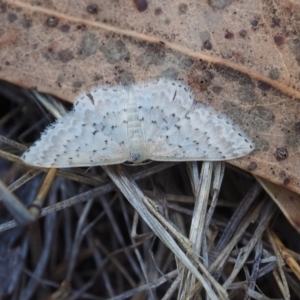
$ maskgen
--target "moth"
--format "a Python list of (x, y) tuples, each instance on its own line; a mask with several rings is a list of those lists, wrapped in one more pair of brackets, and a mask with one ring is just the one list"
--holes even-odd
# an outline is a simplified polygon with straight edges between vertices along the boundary
[(135, 164), (139, 164), (146, 160), (161, 161), (213, 161), (228, 160), (244, 156), (252, 152), (256, 148), (254, 144), (244, 131), (227, 116), (206, 105), (195, 102), (193, 94), (189, 87), (179, 81), (163, 78), (156, 81), (143, 82), (126, 87), (103, 85), (92, 88), (89, 92), (81, 94), (77, 99), (72, 110), (45, 130), (38, 141), (23, 154), (22, 159), (29, 165), (60, 168), (117, 164), (127, 161)]

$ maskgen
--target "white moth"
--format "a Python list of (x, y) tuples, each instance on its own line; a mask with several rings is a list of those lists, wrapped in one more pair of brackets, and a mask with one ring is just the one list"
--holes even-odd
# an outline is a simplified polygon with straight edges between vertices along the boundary
[(146, 160), (163, 161), (195, 161), (199, 160), (212, 161), (226, 160), (245, 156), (254, 150), (254, 144), (244, 132), (230, 119), (225, 115), (205, 105), (194, 102), (194, 95), (187, 86), (179, 81), (167, 79), (159, 79), (161, 80), (135, 84), (128, 87), (118, 86), (99, 86), (92, 88), (90, 92), (81, 94), (75, 102), (73, 110), (47, 128), (38, 141), (23, 154), (22, 159), (28, 164), (36, 166), (61, 168), (68, 167), (90, 166), (116, 164), (127, 161), (138, 164)]

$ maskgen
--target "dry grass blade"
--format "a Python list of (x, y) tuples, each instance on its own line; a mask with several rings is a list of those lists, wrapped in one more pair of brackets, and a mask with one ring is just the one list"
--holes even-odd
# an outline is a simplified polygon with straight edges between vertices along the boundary
[(208, 295), (212, 299), (227, 299), (226, 291), (225, 293), (214, 280), (213, 283), (217, 290), (220, 293), (218, 297), (208, 283), (198, 271), (195, 266), (188, 258), (175, 242), (173, 239), (160, 223), (158, 222), (143, 204), (144, 195), (131, 178), (127, 176), (124, 172), (120, 167), (108, 166), (103, 166), (105, 170), (114, 182), (122, 192), (131, 204), (139, 213), (143, 219), (153, 231), (173, 252), (189, 270), (203, 285)]
[(54, 180), (57, 172), (57, 169), (50, 169), (46, 176), (40, 189), (35, 199), (31, 205), (29, 209), (30, 214), (34, 217), (36, 218), (40, 215), (41, 209), (43, 206), (45, 199)]
[[(283, 260), (285, 260), (288, 265), (291, 269), (297, 278), (300, 280), (300, 267), (298, 262), (296, 261), (300, 258), (298, 255), (294, 255), (297, 257), (295, 259), (291, 254), (285, 247), (278, 237), (276, 235), (273, 231), (269, 233), (269, 238), (271, 239), (272, 245), (275, 250), (276, 255), (279, 262), (278, 265), (282, 266), (283, 264)], [(284, 280), (284, 276), (282, 276), (282, 280)]]
[[(190, 168), (190, 176), (192, 180), (192, 184), (194, 188), (194, 192), (196, 196), (194, 211), (191, 225), (190, 230), (189, 239), (192, 245), (194, 252), (200, 255), (201, 249), (206, 244), (201, 241), (205, 241), (204, 234), (206, 219), (206, 214), (209, 195), (211, 180), (212, 182), (213, 166), (214, 164), (211, 162), (204, 162), (202, 165), (201, 173), (199, 177), (199, 171), (196, 163), (189, 164)], [(186, 279), (182, 281), (180, 293), (182, 298), (190, 294), (190, 290), (192, 290), (194, 285), (195, 285), (196, 279), (187, 269), (184, 276)], [(207, 267), (208, 260), (206, 255), (207, 251), (204, 251), (204, 258), (202, 258), (206, 263)]]
[(13, 216), (17, 222), (17, 223), (22, 224), (26, 224), (33, 221), (35, 219), (34, 218), (27, 209), (22, 203), (19, 199), (17, 199), (15, 195), (11, 193), (5, 185), (0, 180), (0, 198), (1, 200), (9, 211)]

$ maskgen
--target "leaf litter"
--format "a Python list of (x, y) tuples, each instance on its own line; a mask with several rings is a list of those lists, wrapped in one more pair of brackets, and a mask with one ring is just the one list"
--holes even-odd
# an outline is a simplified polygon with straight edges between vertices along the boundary
[[(202, 163), (202, 172), (198, 163), (189, 163), (187, 172), (184, 164), (168, 163), (155, 163), (135, 168), (123, 166), (119, 167), (106, 166), (103, 173), (100, 168), (93, 168), (85, 171), (74, 169), (59, 170), (47, 197), (49, 206), (42, 209), (42, 216), (48, 216), (33, 225), (34, 235), (22, 235), (22, 226), (2, 233), (2, 237), (15, 242), (14, 247), (24, 255), (19, 255), (15, 252), (13, 256), (18, 265), (22, 262), (27, 266), (25, 287), (17, 284), (21, 268), (13, 268), (8, 263), (0, 266), (11, 272), (12, 284), (9, 290), (6, 285), (2, 293), (20, 293), (23, 299), (28, 299), (41, 291), (54, 297), (59, 294), (74, 299), (101, 297), (113, 299), (124, 299), (139, 293), (146, 293), (150, 298), (173, 299), (196, 295), (201, 291), (203, 286), (212, 299), (226, 299), (229, 292), (230, 299), (237, 291), (245, 293), (245, 297), (261, 297), (260, 289), (272, 297), (280, 297), (272, 285), (269, 290), (260, 280), (261, 276), (272, 276), (269, 272), (277, 268), (276, 258), (263, 234), (270, 228), (276, 209), (272, 201), (262, 191), (253, 178), (246, 175), (242, 176), (233, 169), (228, 170), (220, 194), (218, 185), (222, 176), (222, 166), (215, 168), (215, 163)], [(14, 170), (25, 174), (19, 180), (26, 183), (13, 192), (21, 199), (32, 202), (41, 184), (41, 175), (26, 173), (11, 146), (2, 148), (1, 153), (6, 152), (6, 161), (11, 160), (14, 164), (2, 165), (7, 186), (16, 179), (8, 177), (8, 170), (15, 166)], [(5, 119), (4, 127), (7, 132), (13, 132), (15, 121), (29, 123), (20, 111)], [(124, 194), (135, 208), (146, 220), (133, 221), (133, 210), (124, 199)], [(31, 130), (27, 124), (28, 131), (21, 139), (32, 139), (42, 130), (34, 126)], [(141, 235), (141, 239), (131, 237), (133, 223), (137, 225), (136, 232)], [(35, 258), (35, 262), (29, 266), (26, 260), (28, 250)], [(159, 236), (166, 245), (173, 250), (176, 256), (154, 237), (153, 232)], [(255, 253), (256, 268), (252, 270), (247, 268)], [(210, 178), (215, 178), (210, 194), (205, 186), (210, 182)], [(84, 274), (81, 284), (77, 284), (75, 278)], [(122, 193), (117, 191), (106, 174), (107, 173)], [(286, 279), (279, 277), (285, 287), (282, 291), (286, 291)], [(66, 199), (60, 203), (54, 204), (56, 198)], [(196, 199), (196, 211), (190, 202)], [(230, 265), (233, 269), (231, 275), (227, 270)], [(251, 284), (255, 281), (260, 290)], [(47, 264), (51, 261), (52, 267), (48, 269)], [(35, 107), (27, 103), (26, 107)], [(55, 214), (48, 214), (55, 211), (60, 211)], [(75, 204), (74, 208), (65, 209)], [(215, 276), (209, 275), (205, 269)], [(188, 271), (187, 266), (193, 266)], [(119, 284), (124, 286), (122, 291)], [(118, 276), (118, 281), (113, 280)]]

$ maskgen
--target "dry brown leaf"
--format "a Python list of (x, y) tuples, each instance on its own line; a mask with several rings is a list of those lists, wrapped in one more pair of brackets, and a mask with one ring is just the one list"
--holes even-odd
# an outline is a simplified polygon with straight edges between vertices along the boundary
[(275, 202), (291, 224), (300, 234), (300, 196), (297, 194), (284, 188), (278, 186), (266, 180), (257, 177), (257, 179), (263, 187), (268, 193), (269, 195)]
[(257, 149), (251, 156), (232, 161), (235, 165), (299, 193), (300, 169), (299, 152), (300, 118), (299, 89), (300, 41), (299, 36), (300, 5), (295, 1), (282, 0), (268, 1), (195, 0), (185, 1), (139, 0), (121, 1), (103, 0), (19, 1), (0, 1), (0, 66), (3, 79), (28, 88), (35, 88), (39, 91), (53, 94), (72, 102), (77, 93), (98, 84), (126, 84), (163, 76), (176, 78), (188, 83), (194, 91), (197, 100), (206, 103), (227, 114), (247, 131), (256, 142)]

